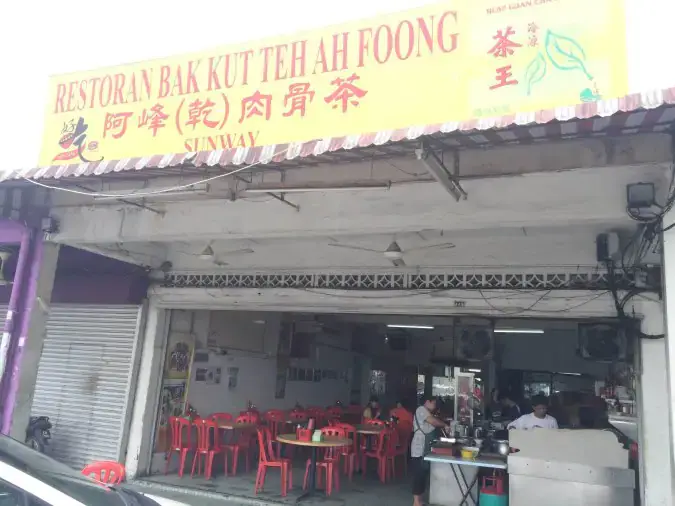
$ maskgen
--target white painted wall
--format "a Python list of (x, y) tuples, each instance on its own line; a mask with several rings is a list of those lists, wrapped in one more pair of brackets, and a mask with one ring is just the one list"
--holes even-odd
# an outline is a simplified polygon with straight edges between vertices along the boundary
[[(216, 412), (228, 412), (236, 415), (246, 409), (249, 400), (262, 410), (273, 409), (290, 409), (298, 402), (305, 406), (310, 405), (327, 406), (339, 400), (345, 403), (349, 401), (350, 383), (343, 380), (323, 380), (319, 383), (287, 381), (285, 398), (275, 400), (275, 391), (277, 368), (277, 347), (282, 318), (282, 313), (219, 311), (194, 311), (195, 324), (193, 330), (202, 348), (207, 340), (227, 350), (227, 355), (209, 353), (208, 363), (194, 363), (187, 401), (203, 416)], [(348, 350), (349, 342), (346, 335), (344, 339), (335, 339), (325, 335), (318, 335), (314, 358), (308, 359), (291, 359), (290, 367), (313, 368), (350, 371), (353, 366), (353, 354)], [(223, 370), (221, 384), (209, 384), (195, 381), (197, 367), (219, 367)], [(238, 368), (237, 387), (228, 389), (228, 368)], [(265, 325), (253, 322), (257, 321), (265, 321)]]

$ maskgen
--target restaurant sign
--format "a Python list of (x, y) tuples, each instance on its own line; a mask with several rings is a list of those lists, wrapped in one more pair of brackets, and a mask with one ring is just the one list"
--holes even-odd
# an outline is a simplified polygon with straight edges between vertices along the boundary
[(454, 0), (329, 28), (204, 52), (51, 78), (40, 164), (44, 166), (288, 143), (490, 117), (505, 116), (621, 96), (628, 93), (623, 0)]

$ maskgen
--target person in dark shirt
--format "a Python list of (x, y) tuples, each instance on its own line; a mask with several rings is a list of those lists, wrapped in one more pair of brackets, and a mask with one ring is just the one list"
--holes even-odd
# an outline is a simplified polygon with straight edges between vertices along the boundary
[(510, 394), (506, 393), (502, 393), (500, 396), (500, 402), (502, 406), (502, 418), (513, 421), (519, 418), (522, 414), (521, 409), (516, 401), (512, 398)]

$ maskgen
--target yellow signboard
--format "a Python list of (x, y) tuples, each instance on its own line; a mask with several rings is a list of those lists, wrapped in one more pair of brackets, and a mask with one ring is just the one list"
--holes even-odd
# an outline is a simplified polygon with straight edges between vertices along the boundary
[(627, 93), (625, 18), (623, 0), (453, 0), (340, 26), (210, 51), (51, 78), (40, 166), (132, 158), (163, 154), (279, 144), (497, 116), (533, 111), (621, 96)]

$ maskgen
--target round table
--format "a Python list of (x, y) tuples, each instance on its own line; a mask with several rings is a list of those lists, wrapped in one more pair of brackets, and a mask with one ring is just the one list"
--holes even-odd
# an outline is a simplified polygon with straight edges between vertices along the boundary
[(379, 435), (385, 428), (385, 426), (381, 426), (368, 424), (360, 424), (355, 426), (356, 432), (360, 434), (367, 435)]
[(351, 439), (327, 436), (324, 436), (323, 440), (319, 442), (311, 441), (299, 441), (296, 434), (282, 434), (277, 436), (277, 441), (283, 444), (305, 447), (310, 447), (311, 451), (309, 475), (309, 483), (307, 492), (300, 497), (298, 501), (311, 497), (315, 491), (316, 475), (317, 453), (317, 448), (332, 448), (349, 446), (353, 443)]

